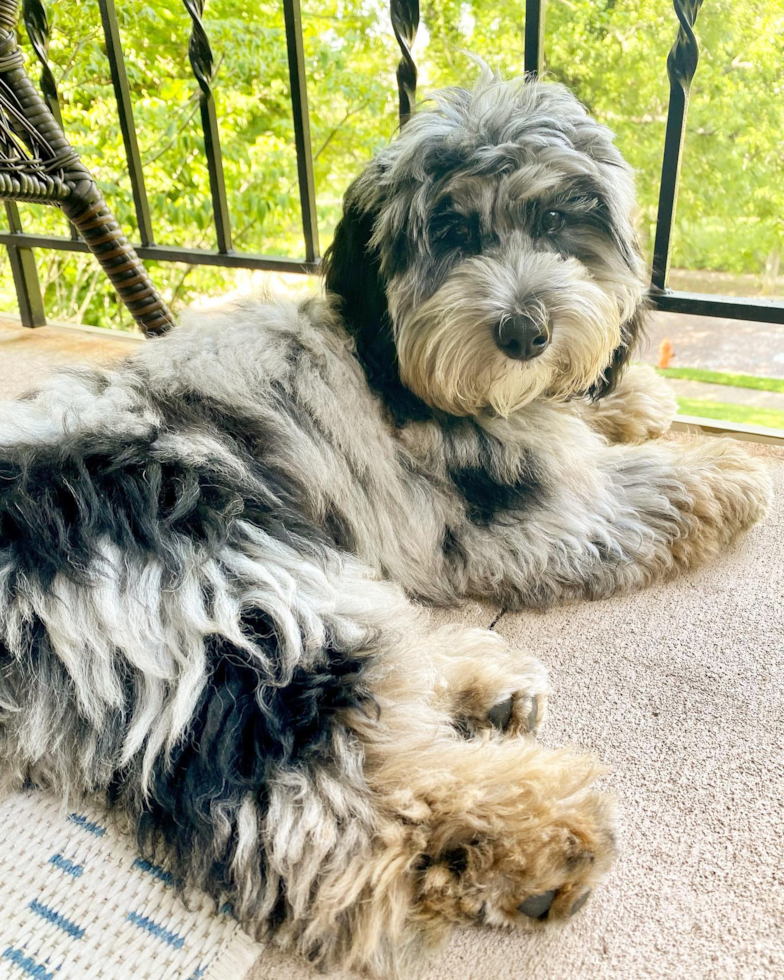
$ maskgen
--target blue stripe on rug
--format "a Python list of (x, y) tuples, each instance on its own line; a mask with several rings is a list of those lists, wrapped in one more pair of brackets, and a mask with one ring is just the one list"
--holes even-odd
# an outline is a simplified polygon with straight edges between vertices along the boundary
[(145, 930), (168, 944), (174, 948), (179, 949), (183, 947), (185, 943), (185, 939), (174, 932), (167, 930), (163, 927), (155, 923), (148, 917), (144, 917), (136, 912), (132, 912), (127, 915), (127, 919), (132, 922), (140, 928)]
[(70, 821), (75, 823), (88, 832), (100, 837), (105, 835), (106, 828), (97, 823), (90, 821), (83, 815), (71, 813), (68, 818)]
[(83, 866), (75, 863), (57, 853), (50, 858), (48, 863), (62, 871), (74, 877), (80, 877), (84, 870)]
[(23, 973), (37, 980), (53, 980), (54, 976), (54, 972), (47, 972), (43, 965), (37, 963), (30, 957), (24, 954), (22, 951), (9, 946), (5, 949), (0, 958), (6, 959), (21, 969)]
[(167, 886), (173, 886), (175, 883), (174, 875), (159, 865), (154, 864), (142, 858), (137, 857), (132, 864), (132, 868), (137, 868), (143, 872), (149, 874)]
[(81, 939), (85, 934), (85, 929), (78, 926), (62, 915), (37, 900), (32, 900), (28, 906), (35, 913), (56, 926), (74, 938)]

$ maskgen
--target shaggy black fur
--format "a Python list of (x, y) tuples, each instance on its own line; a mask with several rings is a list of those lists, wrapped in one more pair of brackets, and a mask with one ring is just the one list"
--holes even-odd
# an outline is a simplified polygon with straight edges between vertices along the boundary
[(637, 347), (644, 337), (648, 309), (645, 304), (641, 304), (635, 311), (632, 316), (621, 328), (622, 344), (614, 350), (610, 366), (605, 370), (603, 374), (588, 391), (591, 400), (596, 401), (610, 394), (616, 387), (622, 375)]
[[(246, 466), (246, 480), (226, 471), (220, 460), (208, 460), (198, 466), (191, 465), (157, 441), (163, 429), (154, 427), (142, 437), (94, 433), (66, 437), (58, 444), (16, 445), (0, 451), (0, 562), (49, 586), (58, 571), (81, 583), (89, 579), (88, 567), (98, 558), (98, 541), (106, 539), (129, 555), (154, 553), (162, 558), (169, 573), (176, 577), (180, 569), (178, 539), (197, 544), (211, 556), (226, 542), (240, 517), (278, 538), (310, 553), (318, 542), (327, 543), (326, 534), (303, 517), (296, 486), (268, 459), (264, 449), (265, 437), (256, 424), (252, 448), (230, 432), (222, 439)], [(216, 409), (205, 402), (201, 413), (202, 430), (216, 436), (219, 423), (206, 424), (205, 416)], [(220, 421), (229, 429), (229, 417), (223, 416)], [(236, 418), (231, 421), (235, 429), (240, 425)]]
[[(336, 230), (334, 239), (324, 256), (323, 266), (326, 289), (340, 300), (340, 311), (349, 332), (355, 341), (357, 354), (371, 387), (383, 400), (396, 423), (402, 425), (409, 421), (422, 421), (433, 417), (433, 411), (400, 381), (398, 359), (387, 305), (384, 277), (378, 252), (370, 246), (375, 216), (351, 203), (351, 188), (347, 193), (343, 216)], [(399, 262), (408, 261), (402, 253)]]
[[(261, 610), (245, 615), (242, 627), (258, 649), (258, 658), (219, 637), (208, 638), (209, 679), (195, 712), (190, 730), (173, 753), (170, 762), (157, 765), (151, 796), (139, 817), (138, 838), (143, 852), (155, 858), (162, 844), (179, 877), (195, 876), (217, 901), (232, 882), (230, 868), (236, 847), (236, 822), (240, 805), (249, 793), (265, 812), (267, 791), (276, 774), (287, 769), (330, 765), (330, 744), (340, 712), (352, 708), (371, 713), (377, 709), (362, 678), (371, 659), (365, 651), (360, 658), (328, 647), (320, 651), (316, 662), (294, 670), (292, 676), (281, 676), (274, 625)], [(113, 801), (124, 795), (129, 773), (117, 773), (109, 791)], [(227, 819), (233, 830), (216, 850), (216, 820)]]
[[(522, 456), (515, 476), (511, 479), (501, 473), (493, 452), (499, 452), (501, 448), (493, 437), (470, 420), (461, 420), (444, 429), (449, 478), (465, 502), (467, 515), (472, 522), (479, 525), (487, 525), (505, 513), (509, 519), (530, 507), (532, 503), (544, 501), (546, 496), (539, 465), (531, 451)], [(450, 444), (469, 437), (471, 441), (474, 462), (469, 466), (460, 464), (461, 455), (455, 445), (449, 452)]]
[(469, 518), (475, 524), (486, 525), (497, 518), (498, 514), (505, 514), (509, 520), (513, 515), (526, 509), (532, 501), (541, 500), (541, 486), (533, 469), (526, 470), (512, 483), (498, 482), (488, 470), (480, 466), (450, 469), (450, 476), (452, 481), (465, 501)]

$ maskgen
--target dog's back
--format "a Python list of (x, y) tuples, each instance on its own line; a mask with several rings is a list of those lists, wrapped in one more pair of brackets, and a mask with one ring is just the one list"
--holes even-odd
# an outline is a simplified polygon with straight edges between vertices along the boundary
[(270, 771), (298, 765), (330, 740), (330, 718), (336, 708), (364, 704), (363, 660), (353, 656), (369, 637), (335, 613), (337, 575), (328, 569), (345, 563), (328, 528), (317, 522), (293, 473), (308, 470), (318, 432), (304, 418), (292, 394), (296, 373), (314, 370), (318, 344), (346, 344), (336, 333), (311, 331), (308, 352), (297, 338), (307, 331), (307, 304), (251, 307), (244, 315), (216, 316), (147, 345), (139, 354), (114, 369), (61, 372), (25, 400), (4, 404), (0, 413), (0, 768), (6, 788), (35, 782), (71, 799), (93, 791), (124, 800), (140, 817), (141, 836), (164, 836), (191, 866), (201, 860), (215, 888), (230, 872), (216, 873), (217, 862), (234, 860), (236, 840), (216, 855), (208, 809), (215, 802), (231, 825), (249, 788), (266, 786)]

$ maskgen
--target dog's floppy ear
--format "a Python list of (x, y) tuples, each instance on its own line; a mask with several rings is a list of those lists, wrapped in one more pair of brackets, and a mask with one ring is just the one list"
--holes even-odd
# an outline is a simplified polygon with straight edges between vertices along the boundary
[(371, 321), (378, 325), (389, 317), (378, 249), (370, 245), (377, 210), (365, 206), (361, 199), (361, 185), (367, 181), (367, 173), (359, 177), (349, 188), (345, 195), (343, 215), (336, 229), (333, 241), (325, 253), (323, 264), (326, 290), (339, 299), (339, 309), (350, 332), (356, 337)]
[(386, 282), (381, 266), (379, 250), (371, 241), (381, 202), (378, 184), (381, 173), (378, 161), (374, 162), (349, 188), (345, 195), (343, 215), (337, 227), (333, 241), (325, 253), (323, 264), (326, 291), (338, 299), (338, 309), (349, 332), (355, 340), (357, 352), (372, 386), (378, 390), (399, 385), (397, 356), (385, 290)]
[(647, 307), (645, 303), (640, 303), (631, 316), (621, 327), (621, 344), (614, 350), (610, 364), (588, 391), (591, 400), (595, 401), (610, 394), (617, 385), (637, 345), (644, 335), (644, 330), (647, 313)]
[(392, 324), (386, 297), (387, 273), (391, 275), (405, 243), (405, 236), (401, 235), (397, 248), (391, 248), (386, 256), (387, 267), (382, 268), (382, 255), (373, 240), (376, 224), (384, 202), (383, 162), (377, 157), (349, 188), (345, 195), (343, 215), (337, 227), (333, 241), (324, 256), (323, 268), (327, 293), (337, 299), (338, 310), (349, 333), (354, 339), (357, 355), (365, 371), (369, 384), (382, 398), (399, 425), (409, 420), (430, 417), (431, 411), (401, 381)]

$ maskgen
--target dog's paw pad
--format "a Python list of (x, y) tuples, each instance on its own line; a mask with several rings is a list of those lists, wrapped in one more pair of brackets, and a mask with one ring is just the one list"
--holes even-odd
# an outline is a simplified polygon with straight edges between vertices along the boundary
[(531, 895), (518, 905), (518, 909), (522, 914), (530, 918), (538, 920), (544, 920), (548, 915), (557, 893), (556, 890), (550, 890), (538, 895)]
[(575, 915), (581, 910), (588, 900), (591, 894), (591, 890), (588, 889), (574, 901), (568, 913), (570, 917)]
[(543, 922), (549, 919), (552, 911), (554, 917), (562, 918), (575, 916), (586, 904), (591, 894), (590, 888), (581, 893), (576, 899), (572, 900), (571, 894), (561, 894), (555, 889), (538, 894), (529, 896), (518, 905), (518, 911), (530, 919)]
[(487, 714), (487, 719), (490, 724), (499, 731), (504, 732), (508, 729), (512, 716), (514, 704), (514, 697), (510, 695), (508, 698), (492, 707)]
[(513, 734), (522, 735), (535, 733), (543, 717), (546, 696), (524, 692), (517, 692), (495, 705), (487, 713), (487, 721), (493, 728), (506, 734)]
[(524, 735), (535, 733), (543, 717), (546, 698), (544, 694), (532, 694), (521, 692), (515, 692), (487, 709), (482, 710), (458, 712), (454, 727), (465, 737), (469, 738), (486, 731), (493, 731), (506, 735)]

